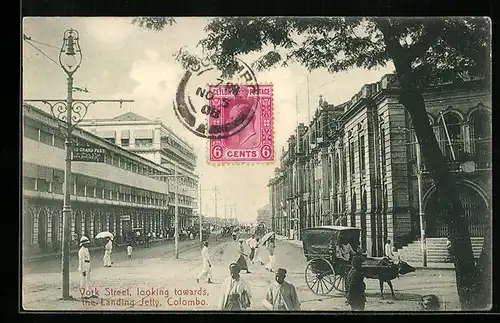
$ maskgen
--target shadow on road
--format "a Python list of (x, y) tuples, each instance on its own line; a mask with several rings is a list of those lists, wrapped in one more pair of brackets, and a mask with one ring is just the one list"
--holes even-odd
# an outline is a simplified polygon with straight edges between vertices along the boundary
[[(396, 299), (394, 300), (399, 301), (419, 301), (422, 295), (418, 294), (410, 293), (405, 293), (395, 292)], [(367, 298), (376, 298), (381, 299), (380, 292), (371, 292), (365, 294)], [(385, 301), (390, 300), (388, 301), (393, 300), (393, 299), (389, 291), (384, 291), (384, 299)]]

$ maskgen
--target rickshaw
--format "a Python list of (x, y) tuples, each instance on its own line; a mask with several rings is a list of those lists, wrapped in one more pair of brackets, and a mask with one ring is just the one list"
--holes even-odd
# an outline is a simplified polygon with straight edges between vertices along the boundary
[(361, 228), (338, 226), (320, 226), (304, 229), (302, 232), (304, 254), (307, 260), (305, 271), (305, 280), (307, 285), (312, 292), (318, 295), (327, 295), (334, 289), (341, 292), (346, 292), (345, 282), (347, 274), (352, 266), (348, 263), (337, 259), (335, 254), (336, 246), (343, 241), (349, 243), (354, 251), (358, 250)]

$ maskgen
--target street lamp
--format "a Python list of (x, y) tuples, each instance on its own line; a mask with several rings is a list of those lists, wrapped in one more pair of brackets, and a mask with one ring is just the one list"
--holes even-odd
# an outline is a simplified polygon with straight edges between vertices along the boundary
[(67, 99), (38, 99), (22, 100), (25, 102), (40, 102), (49, 106), (53, 116), (59, 120), (64, 122), (66, 126), (65, 141), (65, 150), (66, 154), (65, 161), (64, 190), (63, 207), (62, 211), (63, 215), (62, 259), (61, 263), (63, 284), (62, 289), (62, 299), (74, 299), (70, 296), (69, 289), (70, 232), (71, 210), (70, 200), (71, 194), (71, 171), (72, 147), (71, 136), (74, 129), (86, 116), (89, 106), (98, 102), (120, 102), (120, 108), (123, 102), (134, 102), (134, 100), (99, 100), (95, 99), (85, 100), (73, 100), (73, 75), (79, 68), (83, 59), (79, 41), (79, 33), (75, 30), (72, 29), (64, 31), (63, 42), (59, 56), (59, 63), (61, 67), (67, 75)]
[[(58, 113), (63, 115), (60, 119), (67, 122), (67, 131), (65, 141), (65, 148), (66, 152), (65, 163), (64, 193), (63, 208), (63, 235), (62, 242), (63, 246), (62, 251), (62, 278), (63, 280), (62, 293), (62, 299), (71, 299), (69, 292), (69, 257), (70, 247), (69, 243), (70, 237), (70, 230), (71, 208), (70, 202), (71, 186), (71, 136), (74, 126), (82, 120), (86, 113), (86, 108), (84, 114), (81, 113), (80, 105), (76, 105), (78, 108), (73, 116), (73, 75), (78, 69), (82, 61), (82, 55), (79, 43), (79, 35), (77, 31), (71, 29), (64, 32), (63, 43), (59, 56), (59, 61), (60, 65), (67, 75), (67, 99), (65, 109), (59, 106)], [(54, 110), (52, 108), (52, 113), (57, 117)], [(64, 119), (64, 112), (67, 113)]]

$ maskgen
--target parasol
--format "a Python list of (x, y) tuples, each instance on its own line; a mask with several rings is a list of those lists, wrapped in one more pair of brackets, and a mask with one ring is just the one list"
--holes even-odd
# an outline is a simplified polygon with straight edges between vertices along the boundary
[(112, 241), (114, 237), (113, 234), (107, 231), (103, 231), (105, 232), (101, 232), (94, 237), (97, 239), (110, 238)]
[(275, 232), (269, 231), (271, 232), (266, 233), (260, 240), (261, 245), (262, 245), (270, 238), (275, 235)]

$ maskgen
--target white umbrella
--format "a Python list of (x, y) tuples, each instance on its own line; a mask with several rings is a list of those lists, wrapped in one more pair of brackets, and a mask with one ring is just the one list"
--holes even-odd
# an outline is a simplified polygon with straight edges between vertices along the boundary
[(260, 242), (262, 245), (270, 238), (275, 235), (275, 232), (271, 232), (273, 231), (266, 233), (260, 240)]
[(113, 234), (107, 231), (103, 231), (105, 232), (101, 232), (94, 237), (97, 239), (106, 238), (110, 238), (112, 241), (114, 237)]

